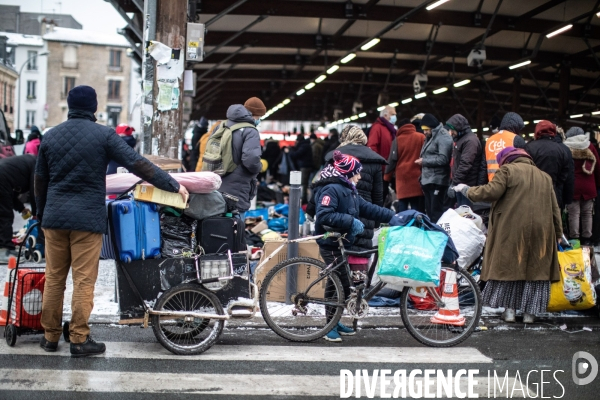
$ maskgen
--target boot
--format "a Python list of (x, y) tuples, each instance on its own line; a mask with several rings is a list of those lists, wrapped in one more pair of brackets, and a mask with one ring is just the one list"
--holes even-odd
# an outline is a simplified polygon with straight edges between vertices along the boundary
[(502, 318), (503, 318), (505, 322), (509, 322), (514, 323), (515, 321), (515, 311), (514, 309), (506, 308), (504, 312), (502, 314)]
[(534, 323), (535, 319), (535, 315), (527, 313), (524, 313), (523, 318), (523, 323), (526, 324), (530, 324)]
[(102, 354), (105, 352), (106, 348), (104, 343), (98, 343), (93, 340), (89, 335), (84, 343), (71, 343), (70, 346), (71, 357), (77, 358), (80, 357), (84, 357)]

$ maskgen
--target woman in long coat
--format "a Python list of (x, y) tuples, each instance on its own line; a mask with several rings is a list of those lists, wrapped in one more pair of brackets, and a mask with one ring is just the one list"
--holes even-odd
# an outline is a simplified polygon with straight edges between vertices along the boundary
[(493, 307), (505, 307), (503, 318), (508, 322), (515, 322), (515, 309), (524, 311), (524, 323), (532, 323), (537, 313), (545, 312), (549, 299), (551, 282), (560, 280), (557, 253), (557, 242), (562, 236), (561, 215), (554, 192), (551, 178), (536, 167), (531, 158), (524, 150), (508, 147), (498, 154), (497, 158), (500, 168), (492, 181), (483, 186), (469, 187), (465, 185), (458, 185), (454, 188), (474, 202), (492, 202), (489, 224), (489, 232), (484, 257), (481, 279), (487, 282), (483, 295), (483, 302)]

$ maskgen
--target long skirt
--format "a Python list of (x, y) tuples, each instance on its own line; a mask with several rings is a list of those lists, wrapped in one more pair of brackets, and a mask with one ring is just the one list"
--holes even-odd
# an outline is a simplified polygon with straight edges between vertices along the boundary
[(529, 314), (536, 314), (546, 312), (548, 302), (549, 302), (551, 281), (501, 281), (491, 280), (487, 282), (483, 292), (483, 304), (496, 308), (500, 307), (516, 309)]

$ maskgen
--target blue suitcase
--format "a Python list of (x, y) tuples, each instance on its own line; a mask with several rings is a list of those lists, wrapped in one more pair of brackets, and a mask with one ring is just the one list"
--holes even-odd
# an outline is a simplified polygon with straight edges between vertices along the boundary
[(159, 207), (157, 204), (140, 202), (130, 199), (114, 201), (110, 204), (113, 224), (119, 259), (123, 262), (128, 263), (132, 261), (153, 258), (160, 258), (161, 250)]

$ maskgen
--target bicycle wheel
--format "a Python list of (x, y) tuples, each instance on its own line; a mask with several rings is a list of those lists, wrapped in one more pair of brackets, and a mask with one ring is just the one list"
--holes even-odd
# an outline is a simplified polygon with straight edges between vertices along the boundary
[[(260, 295), (260, 306), (263, 318), (269, 327), (280, 336), (291, 341), (305, 342), (318, 339), (326, 335), (337, 323), (340, 319), (343, 311), (343, 307), (324, 306), (323, 301), (339, 304), (344, 303), (344, 293), (341, 281), (336, 272), (309, 288), (312, 283), (319, 278), (319, 273), (327, 267), (324, 263), (316, 259), (301, 257), (287, 260), (276, 265), (266, 276), (261, 286)], [(330, 296), (325, 297), (325, 287), (329, 279), (333, 292)], [(295, 288), (288, 296), (286, 288), (289, 276), (290, 284)], [(326, 308), (328, 308), (330, 316), (329, 321), (326, 315)]]
[[(456, 272), (457, 276), (458, 307), (460, 316), (464, 317), (464, 323), (460, 326), (455, 322), (443, 323), (437, 318), (440, 307), (432, 301), (432, 308), (425, 310), (416, 308), (409, 297), (410, 287), (405, 287), (402, 293), (400, 308), (402, 320), (408, 332), (420, 343), (433, 347), (449, 347), (457, 345), (469, 337), (479, 322), (482, 310), (482, 298), (479, 286), (475, 280), (466, 270), (442, 267), (443, 275), (448, 272)], [(444, 278), (440, 283), (442, 291), (438, 289), (438, 293), (443, 293), (439, 296), (444, 296)]]
[[(195, 355), (200, 354), (212, 347), (222, 332), (224, 324), (224, 320), (201, 318), (190, 316), (181, 316), (151, 315), (151, 320), (154, 333), (157, 339), (163, 346), (174, 354), (183, 355)], [(220, 315), (225, 314), (221, 304), (217, 297), (212, 293), (196, 284), (182, 284), (167, 290), (158, 300), (154, 309), (158, 311), (184, 311)]]

